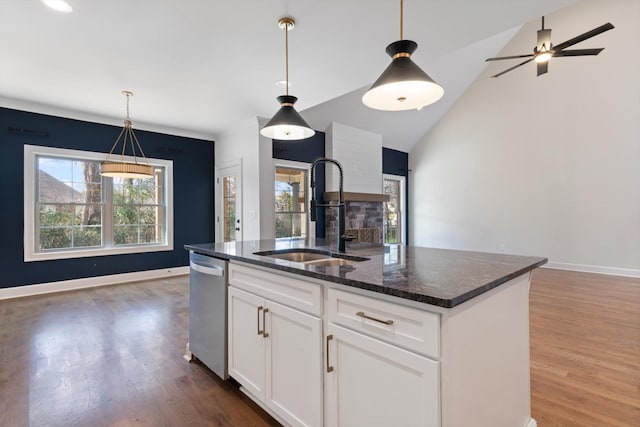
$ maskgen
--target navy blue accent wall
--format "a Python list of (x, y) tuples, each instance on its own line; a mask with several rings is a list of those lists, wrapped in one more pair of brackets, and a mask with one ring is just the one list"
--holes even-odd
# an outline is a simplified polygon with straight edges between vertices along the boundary
[[(325, 132), (316, 131), (313, 137), (302, 140), (295, 141), (279, 140), (276, 139), (272, 140), (272, 158), (309, 163), (317, 158), (325, 156)], [(316, 169), (316, 193), (321, 197), (325, 190), (325, 165), (320, 163)], [(325, 218), (324, 209), (319, 209), (316, 224), (316, 237), (325, 237)]]
[(409, 208), (409, 176), (408, 153), (383, 147), (383, 173), (386, 174), (405, 176), (405, 200), (406, 202), (404, 219), (406, 227), (407, 241), (408, 246), (409, 226), (408, 216)]
[(382, 155), (383, 161), (383, 173), (386, 174), (398, 175), (408, 177), (408, 153), (383, 147), (383, 151)]
[(2, 232), (0, 243), (0, 288), (140, 271), (169, 268), (188, 265), (188, 252), (183, 249), (184, 244), (214, 241), (214, 143), (209, 141), (135, 130), (147, 157), (173, 160), (174, 190), (174, 250), (158, 252), (58, 260), (23, 262), (23, 148), (25, 144), (108, 153), (122, 127), (99, 124), (9, 109), (0, 108), (0, 193), (2, 197), (0, 212), (0, 225)]

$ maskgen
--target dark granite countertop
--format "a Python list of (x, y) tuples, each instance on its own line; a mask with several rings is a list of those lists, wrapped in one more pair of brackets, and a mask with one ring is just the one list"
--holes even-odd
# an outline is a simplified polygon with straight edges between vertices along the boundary
[(409, 247), (401, 245), (372, 245), (352, 244), (347, 247), (346, 255), (365, 257), (370, 260), (339, 266), (317, 266), (257, 255), (253, 253), (261, 251), (302, 248), (335, 251), (335, 245), (327, 246), (323, 240), (274, 239), (267, 240), (221, 243), (185, 244), (185, 249), (222, 259), (235, 260), (377, 292), (446, 308), (452, 308), (508, 281), (546, 263), (547, 258), (417, 247)]

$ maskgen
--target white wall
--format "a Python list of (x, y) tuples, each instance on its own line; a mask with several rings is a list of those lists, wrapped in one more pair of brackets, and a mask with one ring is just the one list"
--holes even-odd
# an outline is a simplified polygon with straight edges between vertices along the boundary
[[(275, 203), (275, 170), (273, 166), (273, 148), (272, 139), (262, 136), (258, 131), (260, 150), (260, 181), (259, 185), (260, 191), (260, 238), (265, 239), (270, 239), (275, 238), (275, 213), (274, 209)], [(265, 126), (269, 119), (265, 118), (259, 118), (259, 129)]]
[(242, 240), (255, 240), (260, 238), (260, 144), (258, 121), (255, 117), (229, 126), (228, 131), (221, 135), (215, 142), (215, 158), (216, 168), (231, 161), (242, 159), (242, 216), (241, 225), (243, 229)]
[[(378, 194), (382, 193), (382, 135), (333, 122), (327, 129), (325, 135), (325, 152), (327, 157), (338, 160), (342, 164), (344, 175), (344, 192), (352, 192), (371, 193)], [(332, 166), (327, 166), (326, 191), (339, 191), (339, 172), (337, 168)]]
[[(552, 41), (556, 44), (610, 21), (616, 28), (575, 46), (579, 48), (606, 47), (598, 57), (554, 58), (549, 65), (549, 73), (536, 78), (533, 62), (493, 80), (488, 77), (516, 63), (508, 60), (490, 65), (445, 117), (410, 153), (410, 217), (411, 243), (415, 245), (546, 256), (558, 267), (640, 276), (640, 53), (640, 3), (636, 0), (584, 1), (546, 17), (546, 28), (553, 28)], [(534, 45), (539, 20), (526, 25), (503, 50), (502, 55), (528, 53)]]

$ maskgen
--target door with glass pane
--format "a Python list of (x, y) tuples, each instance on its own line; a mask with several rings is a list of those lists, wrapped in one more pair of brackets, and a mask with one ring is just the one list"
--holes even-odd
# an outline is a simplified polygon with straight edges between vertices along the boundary
[(242, 217), (241, 188), (241, 165), (238, 163), (220, 169), (217, 180), (218, 198), (218, 202), (216, 218), (217, 226), (216, 241), (223, 242), (242, 241), (242, 226), (241, 221)]
[(384, 243), (403, 243), (405, 240), (404, 210), (405, 211), (404, 183), (405, 178), (401, 176), (389, 175), (384, 175), (383, 182), (383, 192), (389, 196), (389, 200), (384, 203), (383, 230), (384, 238)]

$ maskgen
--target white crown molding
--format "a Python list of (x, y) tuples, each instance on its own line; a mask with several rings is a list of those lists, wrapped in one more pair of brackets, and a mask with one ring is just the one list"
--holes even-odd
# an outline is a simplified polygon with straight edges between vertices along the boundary
[[(122, 127), (122, 118), (116, 118), (99, 114), (74, 110), (62, 107), (0, 96), (0, 107), (35, 113), (42, 114), (71, 119)], [(215, 137), (211, 134), (166, 126), (136, 121), (135, 124), (135, 130), (141, 130), (165, 134), (190, 138), (201, 139), (207, 141), (214, 141)]]

